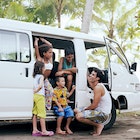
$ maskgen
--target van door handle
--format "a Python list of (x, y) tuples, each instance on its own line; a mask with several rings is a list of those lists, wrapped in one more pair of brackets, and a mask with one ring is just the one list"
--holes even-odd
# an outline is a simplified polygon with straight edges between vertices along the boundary
[(113, 72), (113, 75), (117, 75), (117, 73), (115, 72)]
[(28, 72), (29, 74), (28, 69), (28, 68), (25, 68), (25, 76), (28, 77)]

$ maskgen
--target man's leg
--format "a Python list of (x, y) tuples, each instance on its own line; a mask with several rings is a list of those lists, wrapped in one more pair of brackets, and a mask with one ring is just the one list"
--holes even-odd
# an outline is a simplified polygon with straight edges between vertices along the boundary
[(96, 134), (94, 131), (93, 134), (95, 136), (99, 136), (101, 133), (104, 127), (104, 125), (96, 123), (95, 122), (88, 119), (84, 118), (83, 113), (79, 112), (81, 113), (77, 113), (76, 118), (76, 119), (80, 122), (91, 125), (96, 127)]

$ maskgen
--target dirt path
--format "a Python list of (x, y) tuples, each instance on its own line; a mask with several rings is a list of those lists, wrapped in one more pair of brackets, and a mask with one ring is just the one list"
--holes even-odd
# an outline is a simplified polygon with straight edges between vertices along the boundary
[[(101, 140), (140, 140), (140, 114), (136, 113), (131, 113), (129, 114), (124, 114), (118, 115), (116, 121), (114, 125), (111, 129), (107, 130), (104, 130), (101, 136), (95, 138), (89, 134), (90, 130), (80, 130), (75, 128), (74, 133), (73, 135), (69, 135), (65, 136), (55, 135), (52, 137), (32, 137), (31, 134), (32, 125), (31, 123), (21, 124), (14, 124), (10, 125), (0, 126), (0, 140), (28, 140), (26, 139), (35, 140), (60, 140), (58, 139), (65, 140), (94, 140), (92, 139)], [(55, 127), (49, 126), (49, 129), (55, 129)], [(78, 125), (77, 128), (79, 127)]]

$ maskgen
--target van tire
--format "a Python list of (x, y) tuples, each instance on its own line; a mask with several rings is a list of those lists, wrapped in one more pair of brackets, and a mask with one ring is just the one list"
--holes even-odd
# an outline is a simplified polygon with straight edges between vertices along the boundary
[(111, 113), (108, 118), (103, 124), (104, 124), (104, 130), (110, 129), (112, 127), (116, 120), (116, 109), (114, 104), (112, 104), (112, 108)]

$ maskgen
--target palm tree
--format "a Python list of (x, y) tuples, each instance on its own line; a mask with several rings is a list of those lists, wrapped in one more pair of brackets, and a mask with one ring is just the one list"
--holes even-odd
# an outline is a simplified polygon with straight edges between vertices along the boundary
[(94, 3), (94, 0), (86, 0), (85, 10), (82, 23), (81, 32), (83, 32), (88, 33), (89, 31), (90, 24), (92, 15), (92, 11)]
[(27, 17), (25, 10), (22, 4), (21, 5), (21, 0), (19, 1), (13, 1), (9, 3), (9, 5), (5, 10), (5, 18), (8, 18), (18, 20), (25, 20)]

